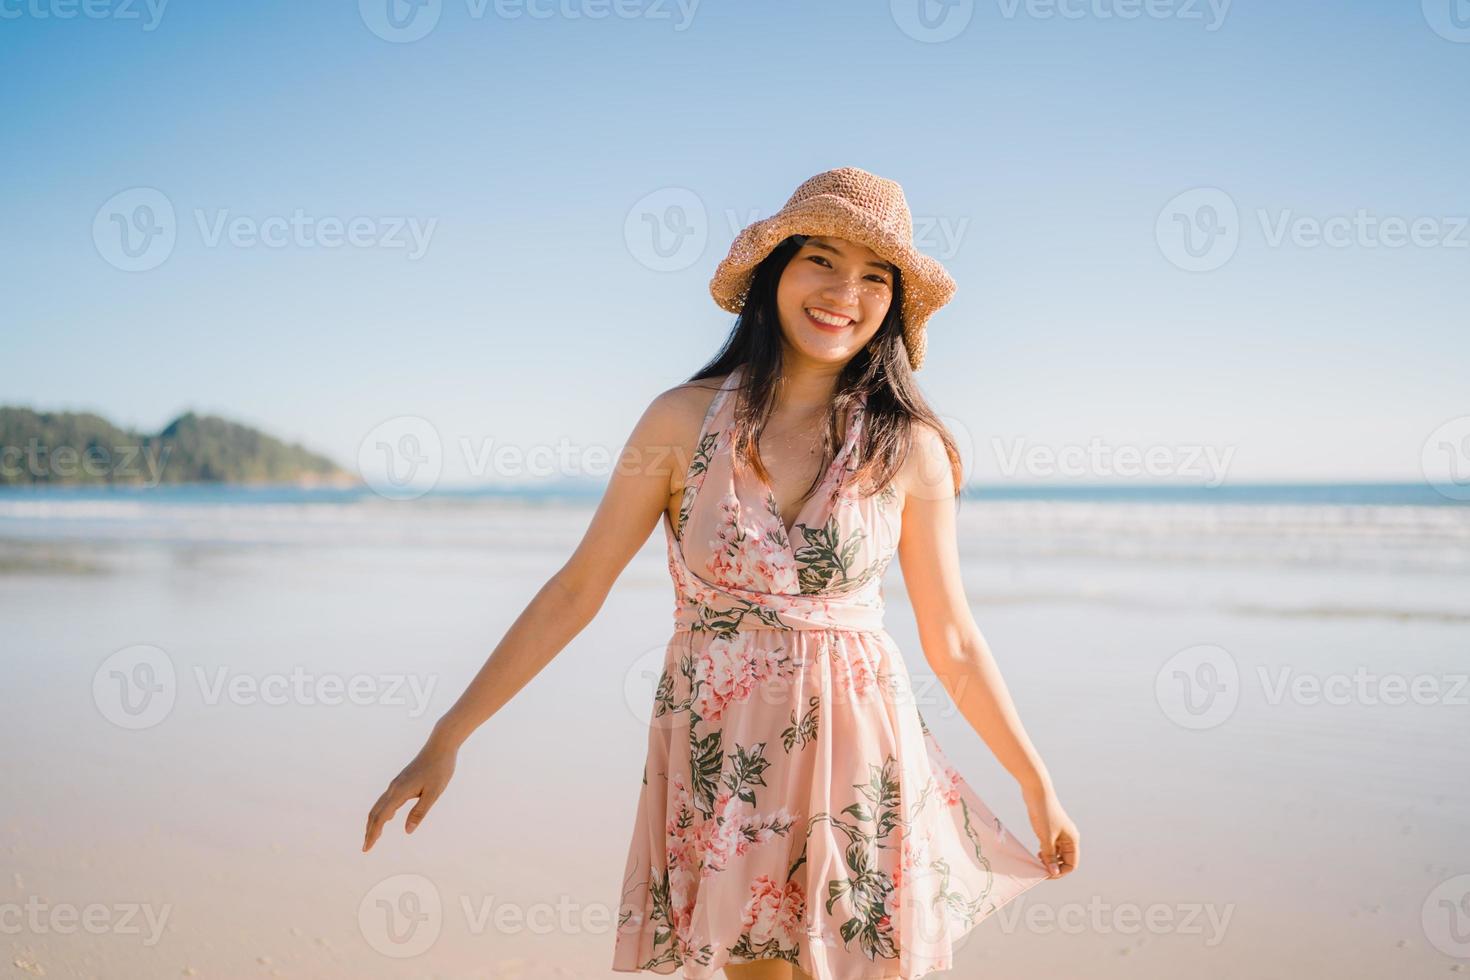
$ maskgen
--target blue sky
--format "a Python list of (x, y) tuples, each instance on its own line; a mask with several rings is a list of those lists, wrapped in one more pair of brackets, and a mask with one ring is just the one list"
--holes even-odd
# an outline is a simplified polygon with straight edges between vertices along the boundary
[[(920, 247), (946, 264), (960, 288), (933, 320), (921, 385), (964, 443), (976, 478), (1055, 482), (1042, 466), (1048, 450), (1075, 459), (1089, 446), (1161, 451), (1166, 481), (1201, 482), (1184, 457), (1214, 452), (1229, 480), (1418, 479), (1430, 433), (1465, 414), (1469, 295), (1470, 5), (1421, 4), (1174, 0), (1008, 0), (928, 6), (925, 21), (908, 1), (771, 3), (429, 0), (430, 30), (417, 40), (387, 39), (386, 1), (240, 4), (94, 2), (87, 17), (62, 0), (0, 2), (0, 76), (6, 88), (1, 282), (5, 362), (0, 403), (94, 412), (151, 431), (186, 409), (224, 414), (353, 462), (365, 437), (388, 418), (426, 418), (445, 443), (443, 482), (516, 477), (472, 462), (487, 446), (617, 448), (648, 401), (708, 358), (734, 319), (710, 301), (706, 282), (740, 224), (776, 210), (800, 181), (828, 167), (855, 165), (901, 181), (917, 221)], [(146, 221), (159, 196), (173, 212), (171, 245), (149, 247), (131, 272), (116, 221)], [(693, 235), (664, 263), (646, 234), (650, 222), (673, 223), (677, 202)], [(1090, 483), (1142, 478), (1095, 461), (1072, 473)], [(1313, 239), (1323, 225), (1347, 234), (1340, 246)], [(1033, 462), (1006, 470), (1002, 457), (1025, 450)], [(1418, 237), (1394, 248), (1394, 221)], [(397, 0), (398, 23), (424, 26)]]

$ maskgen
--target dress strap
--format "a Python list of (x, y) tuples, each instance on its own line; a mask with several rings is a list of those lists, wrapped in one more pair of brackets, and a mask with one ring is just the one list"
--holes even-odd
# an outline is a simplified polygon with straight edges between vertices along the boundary
[(695, 460), (691, 461), (691, 467), (699, 458), (699, 451), (703, 446), (721, 411), (726, 400), (738, 381), (739, 367), (729, 372), (710, 402), (703, 419), (696, 444), (696, 453)]
[(720, 411), (730, 394), (738, 385), (742, 368), (738, 366), (729, 372), (713, 398), (706, 416), (705, 425), (709, 425)]
[(718, 422), (726, 400), (737, 383), (739, 367), (730, 372), (713, 397), (702, 421), (692, 458), (686, 468), (679, 520), (670, 527), (675, 538), (681, 537), (691, 509), (705, 479), (721, 439)]

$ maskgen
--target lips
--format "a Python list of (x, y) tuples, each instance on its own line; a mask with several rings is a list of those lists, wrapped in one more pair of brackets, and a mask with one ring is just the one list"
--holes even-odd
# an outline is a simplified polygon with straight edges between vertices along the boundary
[(843, 330), (853, 322), (853, 318), (838, 314), (819, 308), (805, 308), (805, 312), (810, 322), (820, 328), (828, 330)]

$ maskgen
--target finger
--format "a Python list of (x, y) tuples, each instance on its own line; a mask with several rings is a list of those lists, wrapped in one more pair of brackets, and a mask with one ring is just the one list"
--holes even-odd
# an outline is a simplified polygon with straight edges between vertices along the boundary
[(1075, 868), (1076, 864), (1075, 849), (1075, 843), (1065, 830), (1059, 832), (1053, 849), (1055, 863), (1053, 867), (1053, 876), (1065, 875)]
[(1064, 835), (1060, 842), (1058, 848), (1063, 866), (1069, 870), (1077, 868), (1080, 853), (1080, 841), (1069, 835)]
[(383, 825), (393, 817), (407, 797), (403, 796), (401, 789), (390, 785), (374, 806), (370, 814), (363, 850), (369, 849), (379, 836)]
[(376, 836), (376, 829), (380, 810), (382, 803), (381, 797), (370, 810), (367, 821), (364, 833), (363, 850), (366, 851), (372, 846)]
[(1038, 857), (1051, 875), (1057, 874), (1057, 858), (1056, 849), (1053, 841), (1049, 839), (1043, 842), (1043, 846), (1038, 852)]
[(405, 824), (405, 831), (411, 834), (421, 822), (442, 792), (442, 789), (425, 791), (417, 803), (410, 812)]

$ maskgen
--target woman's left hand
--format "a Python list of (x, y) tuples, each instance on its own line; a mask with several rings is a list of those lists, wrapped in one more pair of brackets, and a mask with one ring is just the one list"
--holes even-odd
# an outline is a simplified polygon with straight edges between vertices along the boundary
[(1049, 784), (1022, 791), (1032, 827), (1041, 845), (1038, 856), (1047, 869), (1051, 878), (1059, 878), (1074, 871), (1078, 865), (1080, 836), (1075, 824), (1062, 807), (1055, 791)]

